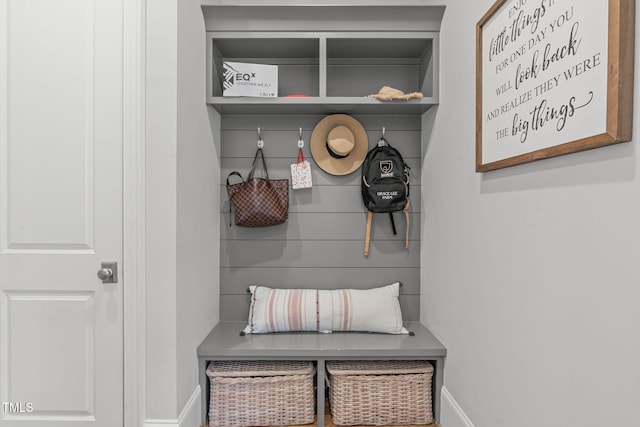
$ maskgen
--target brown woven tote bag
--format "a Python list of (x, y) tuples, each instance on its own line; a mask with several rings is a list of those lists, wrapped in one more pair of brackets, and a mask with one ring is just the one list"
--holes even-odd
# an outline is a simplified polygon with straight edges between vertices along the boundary
[[(240, 173), (236, 171), (229, 173), (226, 186), (230, 203), (235, 207), (234, 221), (236, 225), (246, 227), (261, 227), (275, 225), (284, 223), (288, 217), (289, 191), (289, 179), (271, 180), (269, 178), (264, 155), (260, 147), (256, 153), (251, 170), (246, 181), (234, 184), (229, 184), (229, 178), (234, 175), (242, 177)], [(261, 158), (265, 176), (264, 178), (253, 178), (259, 154)]]

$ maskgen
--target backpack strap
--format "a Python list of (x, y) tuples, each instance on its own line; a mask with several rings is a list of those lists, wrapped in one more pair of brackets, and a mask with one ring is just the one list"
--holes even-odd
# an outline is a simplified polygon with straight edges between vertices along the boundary
[(364, 248), (364, 257), (368, 257), (369, 252), (370, 238), (371, 226), (373, 214), (371, 211), (368, 211), (365, 237)]
[[(372, 222), (373, 212), (368, 211), (367, 216), (367, 220), (365, 236), (364, 249), (364, 256), (368, 258), (370, 242), (371, 226)], [(409, 249), (409, 236), (410, 220), (409, 209), (411, 200), (407, 199), (407, 203), (403, 210), (406, 222), (405, 241), (405, 248)], [(394, 232), (395, 230), (395, 224), (394, 226)], [(392, 219), (393, 222), (393, 216)]]
[(409, 249), (409, 224), (410, 220), (409, 211), (410, 201), (411, 200), (407, 199), (407, 203), (403, 211), (405, 215), (406, 223), (405, 245), (405, 248)]
[(393, 215), (393, 212), (389, 212), (390, 220), (392, 227), (393, 234), (396, 235), (397, 233), (397, 232)]

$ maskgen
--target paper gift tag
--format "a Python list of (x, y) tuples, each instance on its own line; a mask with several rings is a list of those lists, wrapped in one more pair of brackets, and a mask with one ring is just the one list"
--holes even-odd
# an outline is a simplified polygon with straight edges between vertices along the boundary
[(304, 156), (300, 148), (298, 155), (297, 162), (291, 165), (291, 173), (292, 189), (299, 189), (308, 188), (312, 187), (312, 183), (311, 166), (308, 161), (304, 160)]

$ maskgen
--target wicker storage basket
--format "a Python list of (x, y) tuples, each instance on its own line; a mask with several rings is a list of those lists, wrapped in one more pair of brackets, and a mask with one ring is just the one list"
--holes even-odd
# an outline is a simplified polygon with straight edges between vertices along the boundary
[(210, 426), (251, 426), (296, 425), (312, 423), (315, 417), (314, 367), (312, 362), (296, 361), (216, 361), (210, 362), (206, 371), (210, 382), (210, 393), (209, 416)]
[(433, 423), (431, 383), (434, 369), (428, 361), (392, 360), (386, 361), (328, 361), (326, 364), (329, 375), (330, 388), (329, 393), (331, 415), (334, 425), (390, 425), (429, 424)]

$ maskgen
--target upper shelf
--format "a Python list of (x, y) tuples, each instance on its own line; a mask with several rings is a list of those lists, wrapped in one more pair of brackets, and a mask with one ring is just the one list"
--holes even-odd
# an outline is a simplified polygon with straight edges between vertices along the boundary
[[(438, 103), (439, 37), (439, 24), (444, 7), (397, 7), (393, 8), (331, 7), (304, 7), (288, 9), (285, 19), (274, 7), (246, 7), (242, 8), (203, 6), (207, 28), (207, 102), (222, 114), (322, 114), (340, 112), (355, 114), (421, 114)], [(223, 61), (278, 65), (278, 98), (224, 97), (223, 88)], [(384, 86), (389, 86), (407, 92), (422, 92), (423, 99), (384, 101), (366, 97), (377, 92)], [(389, 17), (389, 26), (380, 27), (376, 24), (381, 16)], [(300, 94), (307, 96), (292, 98), (287, 96)], [(235, 19), (236, 15), (243, 16), (244, 21)]]
[(409, 100), (380, 101), (376, 99), (363, 97), (326, 97), (292, 98), (281, 97), (275, 98), (227, 97), (210, 97), (207, 103), (214, 107), (220, 114), (232, 114), (236, 115), (247, 114), (251, 115), (260, 114), (331, 114), (338, 113), (353, 114), (421, 114), (438, 103), (432, 98), (413, 99)]

